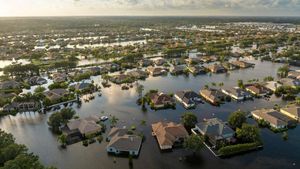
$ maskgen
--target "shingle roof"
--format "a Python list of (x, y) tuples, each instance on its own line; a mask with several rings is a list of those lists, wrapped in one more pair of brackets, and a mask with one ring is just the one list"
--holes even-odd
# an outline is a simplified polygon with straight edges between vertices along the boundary
[(196, 127), (201, 130), (201, 132), (205, 135), (213, 136), (217, 138), (223, 138), (224, 135), (231, 134), (235, 132), (223, 122), (219, 119), (217, 118), (213, 118), (211, 119), (207, 119), (206, 121), (196, 124)]

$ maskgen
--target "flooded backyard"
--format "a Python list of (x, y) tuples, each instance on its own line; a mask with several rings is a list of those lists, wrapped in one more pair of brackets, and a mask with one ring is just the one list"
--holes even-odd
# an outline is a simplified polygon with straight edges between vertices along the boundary
[[(289, 140), (283, 141), (280, 133), (276, 134), (267, 129), (261, 129), (261, 133), (264, 146), (262, 150), (252, 152), (224, 159), (220, 159), (213, 156), (205, 147), (199, 154), (197, 161), (185, 161), (180, 159), (187, 155), (191, 155), (191, 153), (182, 149), (175, 149), (171, 152), (161, 152), (154, 137), (151, 136), (151, 123), (163, 120), (168, 120), (176, 122), (180, 122), (180, 117), (184, 112), (189, 111), (194, 112), (198, 117), (198, 121), (206, 118), (217, 117), (226, 121), (230, 113), (239, 109), (246, 111), (250, 111), (259, 108), (271, 108), (276, 104), (283, 105), (287, 104), (273, 95), (270, 100), (264, 99), (255, 99), (251, 101), (242, 102), (238, 103), (234, 101), (228, 102), (218, 107), (214, 107), (207, 103), (199, 104), (196, 109), (190, 110), (185, 110), (181, 104), (177, 103), (176, 110), (169, 109), (165, 110), (153, 111), (148, 108), (148, 112), (143, 112), (136, 102), (138, 98), (138, 94), (135, 87), (127, 91), (121, 90), (121, 86), (113, 85), (109, 88), (103, 88), (101, 97), (97, 97), (89, 102), (85, 103), (83, 102), (80, 108), (75, 104), (73, 106), (76, 111), (78, 116), (85, 117), (105, 111), (104, 115), (114, 115), (119, 119), (118, 126), (127, 126), (136, 125), (138, 130), (142, 130), (146, 138), (144, 143), (143, 143), (139, 157), (133, 160), (133, 168), (138, 169), (146, 168), (149, 169), (193, 169), (197, 168), (216, 169), (233, 169), (237, 168), (252, 169), (260, 168), (265, 169), (273, 169), (282, 168), (286, 169), (299, 168), (300, 164), (300, 159), (299, 155), (300, 151), (300, 126), (288, 131)], [(60, 169), (80, 169), (88, 167), (92, 169), (106, 169), (129, 168), (128, 158), (116, 157), (108, 155), (105, 149), (107, 142), (95, 143), (85, 147), (80, 143), (68, 146), (67, 149), (61, 149), (57, 140), (57, 136), (51, 133), (48, 128), (47, 121), (51, 112), (46, 114), (32, 113), (19, 114), (15, 117), (9, 116), (0, 119), (0, 128), (14, 135), (18, 143), (25, 144), (30, 150), (39, 156), (43, 164), (56, 166)], [(245, 82), (252, 79), (262, 79), (267, 76), (271, 76), (276, 77), (276, 71), (282, 64), (267, 62), (263, 62), (252, 60), (251, 62), (256, 64), (255, 68), (232, 71), (228, 74), (219, 74), (192, 76), (172, 76), (150, 77), (143, 81), (138, 82), (144, 86), (146, 92), (151, 89), (157, 89), (169, 93), (174, 93), (179, 90), (187, 89), (191, 89), (197, 92), (207, 84), (224, 82), (224, 87), (237, 86), (237, 80), (241, 79)], [(101, 84), (101, 76), (92, 77), (96, 84)], [(146, 121), (146, 126), (139, 125), (143, 119)], [(249, 122), (253, 122), (250, 118)]]

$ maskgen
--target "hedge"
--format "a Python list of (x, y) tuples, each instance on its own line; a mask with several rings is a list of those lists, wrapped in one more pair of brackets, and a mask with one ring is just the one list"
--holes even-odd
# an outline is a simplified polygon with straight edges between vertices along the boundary
[(256, 149), (257, 147), (261, 145), (261, 143), (259, 142), (252, 142), (254, 143), (249, 143), (241, 144), (231, 145), (223, 147), (222, 148), (218, 150), (219, 155), (222, 156), (228, 156), (244, 152)]

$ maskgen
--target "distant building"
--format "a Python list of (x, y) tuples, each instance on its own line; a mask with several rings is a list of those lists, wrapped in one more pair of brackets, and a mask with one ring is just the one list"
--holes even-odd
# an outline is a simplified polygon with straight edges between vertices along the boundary
[(268, 89), (274, 92), (278, 89), (276, 88), (278, 88), (283, 85), (281, 85), (281, 84), (275, 81), (268, 81), (270, 82), (266, 82), (266, 84), (264, 86)]
[(152, 135), (156, 137), (158, 143), (161, 150), (164, 150), (171, 149), (176, 146), (182, 145), (184, 139), (188, 137), (188, 133), (182, 124), (177, 124), (173, 122), (159, 122), (152, 124)]
[(13, 80), (7, 80), (9, 81), (0, 82), (0, 90), (13, 89), (21, 88), (19, 87), (21, 86), (20, 83)]
[(140, 70), (133, 70), (135, 71), (131, 71), (126, 74), (136, 79), (146, 79), (148, 77), (148, 73), (144, 71)]
[(213, 73), (225, 73), (228, 71), (220, 64), (212, 64), (214, 65), (209, 65), (207, 68)]
[(184, 65), (176, 65), (178, 66), (174, 66), (170, 68), (170, 73), (176, 75), (183, 74), (186, 69), (186, 66)]
[(241, 68), (247, 68), (252, 67), (256, 64), (249, 63), (244, 61), (234, 61), (230, 63), (233, 64), (233, 65), (238, 67)]
[(169, 95), (165, 94), (161, 92), (156, 92), (158, 93), (152, 93), (150, 94), (151, 106), (153, 106), (153, 108), (163, 108), (168, 106), (172, 106), (175, 105), (175, 102), (173, 98)]
[(107, 152), (117, 154), (117, 155), (122, 154), (127, 154), (135, 156), (138, 156), (141, 148), (142, 142), (142, 138), (139, 136), (133, 133), (131, 133), (126, 129), (113, 127), (107, 137), (107, 139), (109, 142), (107, 146), (106, 147)]
[(279, 80), (279, 83), (283, 85), (283, 86), (287, 86), (294, 87), (300, 86), (300, 80), (289, 78), (283, 78)]
[(217, 104), (221, 103), (222, 102), (220, 101), (225, 99), (225, 95), (219, 90), (215, 89), (204, 89), (206, 88), (200, 90), (200, 95), (208, 101), (213, 104)]
[(223, 93), (231, 97), (236, 100), (240, 101), (251, 98), (252, 97), (249, 93), (242, 89), (238, 87), (230, 87), (232, 88), (222, 89), (222, 91)]
[(246, 87), (245, 86), (246, 91), (247, 91), (257, 96), (264, 96), (268, 94), (269, 92), (269, 90), (263, 86), (259, 84), (255, 83), (257, 84), (253, 84), (245, 85)]
[(164, 69), (160, 67), (148, 67), (147, 70), (148, 73), (153, 76), (159, 76), (167, 73), (168, 72)]
[(65, 89), (55, 89), (51, 90), (44, 92), (45, 97), (49, 99), (50, 101), (54, 101), (58, 100), (63, 97), (67, 95), (69, 92)]

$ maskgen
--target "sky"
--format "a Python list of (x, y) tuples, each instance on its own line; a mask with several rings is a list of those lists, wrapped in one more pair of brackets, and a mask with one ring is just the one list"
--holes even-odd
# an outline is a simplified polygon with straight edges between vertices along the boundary
[(300, 0), (0, 0), (0, 16), (81, 16), (159, 16), (300, 16)]

